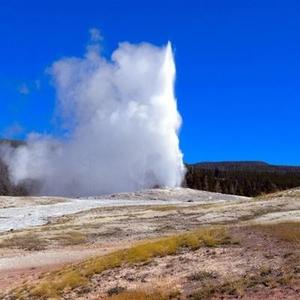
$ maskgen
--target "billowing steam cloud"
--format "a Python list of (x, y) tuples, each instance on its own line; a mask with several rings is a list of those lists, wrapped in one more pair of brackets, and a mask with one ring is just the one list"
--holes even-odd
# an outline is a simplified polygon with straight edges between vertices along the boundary
[(56, 195), (92, 195), (123, 191), (131, 191), (158, 186), (179, 186), (185, 173), (177, 134), (182, 120), (178, 114), (174, 90), (175, 66), (170, 42), (164, 47), (157, 47), (146, 43), (135, 45), (126, 42), (120, 44), (118, 49), (114, 51), (109, 61), (100, 55), (100, 46), (94, 44), (87, 47), (87, 52), (83, 58), (65, 58), (54, 63), (51, 70), (57, 92), (59, 112), (64, 128), (67, 128), (68, 134), (62, 141), (51, 137), (33, 134), (29, 136), (27, 145), (5, 152), (5, 160), (8, 165), (14, 184), (29, 179), (41, 181), (41, 194)]

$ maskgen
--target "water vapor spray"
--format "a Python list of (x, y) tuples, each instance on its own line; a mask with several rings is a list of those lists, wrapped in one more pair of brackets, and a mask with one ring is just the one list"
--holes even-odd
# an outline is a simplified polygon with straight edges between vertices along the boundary
[(179, 147), (178, 132), (181, 122), (174, 93), (175, 67), (171, 44), (161, 47), (145, 43), (135, 45), (125, 42), (120, 44), (108, 60), (101, 55), (100, 47), (95, 42), (88, 46), (85, 56), (79, 58), (75, 57), (65, 58), (55, 62), (50, 69), (57, 92), (58, 111), (61, 118), (61, 124), (68, 133), (63, 139), (56, 139), (52, 137), (35, 134), (29, 135), (27, 144), (16, 149), (2, 149), (4, 160), (8, 164), (12, 181), (16, 184), (29, 179), (41, 182), (39, 194), (77, 196), (137, 190), (157, 186), (180, 186), (184, 175), (184, 167)]

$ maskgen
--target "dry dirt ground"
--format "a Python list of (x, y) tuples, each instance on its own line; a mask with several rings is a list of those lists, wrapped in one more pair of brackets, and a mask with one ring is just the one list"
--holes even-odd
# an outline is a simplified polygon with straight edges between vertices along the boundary
[[(195, 299), (300, 299), (300, 254), (299, 250), (300, 236), (300, 190), (296, 189), (255, 198), (240, 197), (183, 189), (151, 190), (138, 193), (118, 194), (93, 199), (117, 200), (122, 201), (135, 200), (138, 205), (129, 205), (103, 206), (72, 214), (49, 218), (44, 225), (24, 228), (0, 233), (0, 299), (19, 299), (13, 288), (30, 289), (43, 279), (45, 273), (53, 272), (73, 263), (76, 269), (77, 264), (93, 256), (101, 256), (125, 248), (129, 249), (134, 245), (167, 236), (175, 236), (183, 232), (188, 232), (201, 228), (224, 228), (230, 239), (229, 243), (202, 246), (194, 249), (183, 247), (171, 255), (161, 255), (152, 257), (141, 263), (128, 263), (93, 274), (84, 284), (63, 289), (59, 295), (58, 299)], [(35, 204), (47, 206), (68, 201), (64, 198), (15, 198), (1, 197), (0, 202), (0, 210), (9, 207), (24, 207)], [(127, 292), (138, 290), (150, 295), (143, 297), (126, 295)], [(37, 297), (25, 293), (22, 299), (44, 299), (41, 295)], [(157, 291), (165, 297), (150, 296)], [(156, 200), (160, 200), (159, 204), (153, 204)], [(151, 201), (151, 205), (146, 204)]]

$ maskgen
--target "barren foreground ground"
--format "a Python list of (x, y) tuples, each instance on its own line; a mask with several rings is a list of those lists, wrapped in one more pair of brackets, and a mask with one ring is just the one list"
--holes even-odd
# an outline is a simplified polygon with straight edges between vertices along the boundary
[(256, 198), (239, 197), (179, 188), (168, 190), (151, 190), (138, 193), (118, 194), (103, 197), (84, 199), (73, 199), (44, 197), (40, 198), (22, 198), (0, 197), (0, 299), (154, 299), (230, 299), (234, 298), (253, 299), (300, 299), (300, 255), (299, 251), (300, 235), (300, 190), (296, 189)]

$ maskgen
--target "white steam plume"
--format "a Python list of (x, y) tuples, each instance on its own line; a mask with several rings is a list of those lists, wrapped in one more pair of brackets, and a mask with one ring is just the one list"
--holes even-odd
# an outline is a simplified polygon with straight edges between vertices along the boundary
[(175, 65), (170, 42), (164, 47), (158, 47), (145, 43), (134, 45), (126, 42), (120, 44), (118, 49), (114, 51), (110, 61), (101, 56), (98, 45), (88, 45), (86, 55), (82, 58), (65, 58), (54, 63), (51, 70), (57, 92), (59, 112), (68, 131), (68, 136), (63, 141), (46, 136), (30, 134), (27, 145), (5, 152), (4, 159), (8, 165), (13, 182), (18, 183), (28, 179), (41, 181), (41, 194), (54, 195), (89, 195), (125, 191), (132, 191), (155, 186), (168, 186), (172, 187), (180, 185), (184, 175), (184, 167), (179, 147), (178, 132), (181, 122), (174, 93)]

